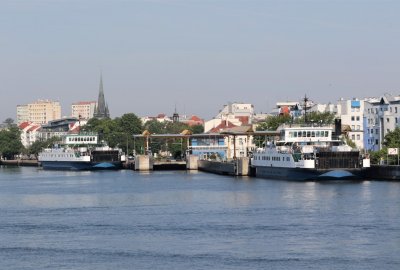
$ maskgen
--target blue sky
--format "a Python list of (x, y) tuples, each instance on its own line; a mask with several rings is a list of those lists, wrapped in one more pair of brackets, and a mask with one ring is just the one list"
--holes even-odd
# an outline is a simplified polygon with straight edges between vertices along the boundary
[(140, 116), (161, 113), (173, 114), (175, 103), (179, 113), (196, 114), (207, 119), (217, 114), (223, 104), (236, 101), (254, 103), (257, 112), (269, 111), (278, 100), (299, 100), (305, 93), (317, 102), (334, 102), (341, 97), (347, 98), (381, 95), (386, 92), (400, 95), (400, 52), (400, 1), (301, 1), (169, 0), (0, 0), (0, 121), (8, 117), (16, 118), (16, 105), (47, 98), (61, 101), (64, 115), (69, 115), (71, 102), (97, 99), (100, 70), (103, 74), (105, 95), (113, 118), (127, 112), (133, 112)]

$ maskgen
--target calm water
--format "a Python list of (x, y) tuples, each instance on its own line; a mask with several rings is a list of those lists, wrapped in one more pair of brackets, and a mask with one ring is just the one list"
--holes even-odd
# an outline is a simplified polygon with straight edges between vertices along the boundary
[(0, 168), (0, 269), (217, 269), (400, 269), (400, 182), (394, 182), (300, 183), (249, 178), (235, 178), (203, 173), (169, 172), (157, 172), (146, 174), (129, 171), (107, 172), (51, 172), (30, 168)]

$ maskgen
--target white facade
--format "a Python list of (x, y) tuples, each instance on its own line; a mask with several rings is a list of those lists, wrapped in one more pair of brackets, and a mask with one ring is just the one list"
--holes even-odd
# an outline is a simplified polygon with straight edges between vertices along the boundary
[(253, 122), (255, 113), (254, 112), (254, 106), (249, 103), (229, 103), (228, 105), (224, 105), (224, 108), (219, 112), (217, 116), (210, 120), (204, 123), (204, 132), (206, 133), (224, 123), (226, 127), (230, 124), (236, 126), (240, 126), (250, 124)]
[(19, 125), (23, 123), (24, 122), (28, 122), (29, 120), (29, 109), (28, 105), (17, 105), (17, 125)]
[(251, 120), (254, 114), (254, 107), (252, 104), (248, 103), (229, 103), (228, 105), (224, 105), (224, 107), (215, 118), (218, 118), (223, 119), (230, 115), (231, 115), (239, 117), (249, 117)]
[(358, 149), (364, 149), (364, 118), (363, 120), (364, 114), (364, 100), (357, 100), (359, 99), (346, 100), (342, 99), (338, 101), (337, 109), (338, 107), (337, 115), (340, 116), (342, 126), (346, 125), (350, 127), (351, 131), (348, 132), (348, 136), (356, 145)]
[(21, 123), (19, 127), (20, 127), (21, 132), (20, 139), (21, 137), (21, 142), (26, 148), (30, 146), (39, 139), (39, 129), (42, 127), (39, 125), (37, 125), (30, 122), (23, 122), (25, 123)]
[(393, 96), (389, 94), (385, 94), (385, 95), (379, 98), (371, 98), (367, 99), (364, 111), (365, 113), (365, 121), (366, 125), (365, 136), (366, 137), (364, 142), (368, 150), (376, 151), (382, 149), (384, 141), (385, 136), (390, 132), (400, 125), (400, 96)]
[(71, 106), (71, 116), (76, 118), (79, 119), (83, 119), (88, 120), (92, 118), (93, 118), (96, 106), (97, 106), (97, 102), (95, 101), (89, 101), (87, 102), (81, 102), (73, 103)]

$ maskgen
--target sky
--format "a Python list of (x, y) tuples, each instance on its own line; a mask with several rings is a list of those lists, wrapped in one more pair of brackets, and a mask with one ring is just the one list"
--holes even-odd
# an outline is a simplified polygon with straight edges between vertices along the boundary
[(340, 98), (380, 96), (385, 93), (400, 94), (400, 1), (336, 0), (300, 1), (233, 0), (0, 0), (0, 122), (9, 117), (16, 119), (16, 105), (29, 103), (39, 99), (60, 100), (64, 117), (70, 115), (72, 102), (97, 100), (100, 75), (102, 71), (105, 96), (112, 118), (132, 112), (140, 116), (151, 116), (160, 113), (172, 114), (176, 108), (179, 114), (196, 115), (210, 120), (227, 102), (242, 102), (254, 104), (256, 112), (269, 112), (278, 101), (299, 101), (305, 94), (317, 103), (335, 102)]

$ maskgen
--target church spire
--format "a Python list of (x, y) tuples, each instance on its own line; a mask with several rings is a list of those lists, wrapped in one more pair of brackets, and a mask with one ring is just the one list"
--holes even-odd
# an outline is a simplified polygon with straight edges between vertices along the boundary
[(102, 72), (101, 72), (100, 76), (99, 91), (98, 100), (95, 112), (94, 117), (101, 119), (104, 118), (108, 118), (110, 117), (109, 113), (108, 108), (105, 101), (103, 85)]

